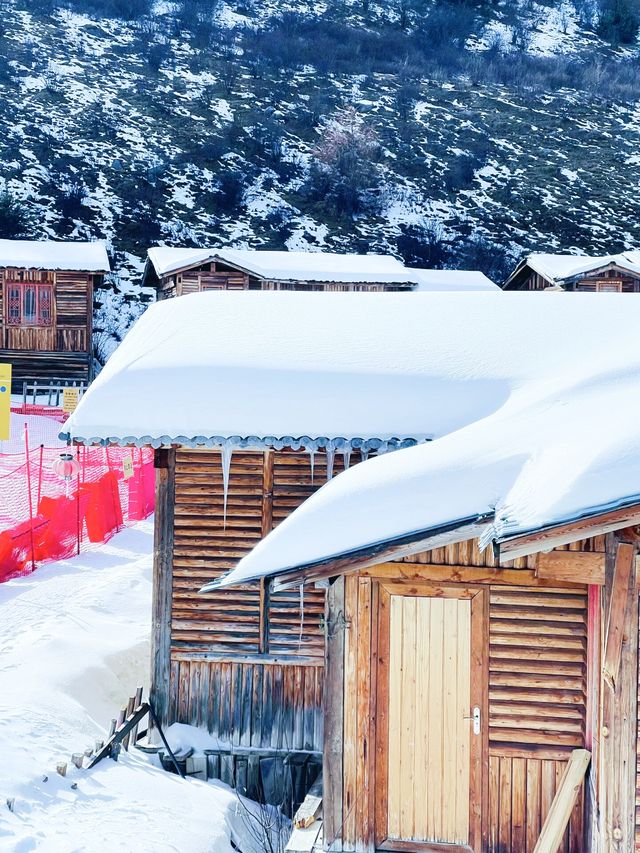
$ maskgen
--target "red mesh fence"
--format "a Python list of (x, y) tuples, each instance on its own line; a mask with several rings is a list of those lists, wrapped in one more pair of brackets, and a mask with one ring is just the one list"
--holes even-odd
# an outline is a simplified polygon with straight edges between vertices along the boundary
[[(11, 453), (0, 453), (0, 582), (14, 576), (34, 570), (40, 562), (73, 556), (94, 543), (103, 543), (125, 525), (145, 518), (154, 511), (154, 483), (153, 450), (140, 448), (47, 446), (36, 443), (39, 425), (42, 436), (50, 429), (50, 424), (38, 418), (22, 416), (45, 414), (41, 411), (24, 413), (21, 405), (20, 412), (12, 415)], [(59, 460), (62, 452), (73, 456), (73, 471), (69, 474), (70, 465), (66, 465), (66, 480)], [(46, 418), (63, 423), (66, 416), (59, 410), (46, 409)], [(15, 452), (19, 443), (23, 444), (22, 454)], [(21, 437), (16, 436), (16, 427), (21, 424)]]

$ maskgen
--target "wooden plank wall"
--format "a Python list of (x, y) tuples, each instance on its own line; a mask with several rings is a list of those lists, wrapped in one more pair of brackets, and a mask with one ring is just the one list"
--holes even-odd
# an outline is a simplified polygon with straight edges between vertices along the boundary
[(184, 653), (172, 654), (169, 719), (206, 728), (224, 744), (235, 747), (271, 750), (320, 752), (322, 748), (322, 720), (316, 710), (322, 702), (322, 666), (266, 663), (259, 661), (213, 661), (188, 659)]
[[(486, 810), (486, 849), (491, 853), (532, 853), (537, 835), (550, 807), (558, 783), (571, 749), (584, 744), (586, 705), (587, 644), (586, 640), (587, 590), (585, 586), (535, 589), (491, 583), (489, 611), (489, 786)], [(362, 575), (345, 577), (344, 677), (342, 803), (333, 820), (336, 829), (333, 850), (369, 850), (373, 837), (372, 818), (376, 793), (372, 777), (373, 771), (367, 758), (375, 741), (370, 706), (375, 675), (370, 663), (376, 639), (376, 585), (373, 581), (375, 566)], [(582, 850), (582, 793), (565, 836), (562, 851), (573, 853)], [(457, 561), (473, 552), (474, 545), (466, 555), (459, 546), (453, 546), (449, 555)], [(388, 580), (393, 573), (385, 567), (384, 576)]]
[[(202, 584), (228, 571), (266, 534), (327, 480), (326, 454), (315, 455), (313, 475), (309, 453), (292, 451), (234, 452), (231, 457), (225, 523), (222, 457), (220, 451), (180, 450), (176, 451), (171, 620), (171, 661), (169, 679), (169, 720), (204, 725), (221, 740), (240, 747), (322, 751), (322, 682), (324, 655), (325, 590), (308, 588), (269, 594), (263, 586), (255, 584), (199, 595)], [(335, 473), (344, 467), (342, 456), (335, 461)]]
[(195, 268), (164, 276), (159, 289), (159, 298), (165, 299), (200, 291), (217, 290), (230, 290), (301, 291), (346, 292), (362, 292), (401, 291), (410, 289), (409, 285), (377, 283), (351, 283), (304, 281), (283, 282), (272, 280), (263, 280), (222, 264), (208, 263)]
[[(87, 382), (91, 379), (91, 368), (93, 292), (94, 282), (102, 280), (100, 276), (74, 271), (58, 271), (5, 269), (0, 271), (0, 359), (10, 361), (13, 366), (14, 389), (19, 392), (22, 379), (37, 379), (48, 380), (54, 378)], [(52, 308), (53, 324), (49, 327), (8, 327), (4, 313), (4, 286), (6, 281), (37, 282), (53, 284), (54, 299)]]

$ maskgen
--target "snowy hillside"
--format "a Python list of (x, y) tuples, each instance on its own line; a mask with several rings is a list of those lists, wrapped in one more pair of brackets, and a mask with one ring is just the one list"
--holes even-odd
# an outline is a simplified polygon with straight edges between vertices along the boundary
[(136, 315), (141, 258), (150, 242), (389, 251), (425, 266), (478, 267), (499, 280), (523, 249), (609, 251), (640, 244), (636, 197), (640, 174), (636, 12), (630, 0), (614, 5), (629, 9), (630, 21), (607, 17), (609, 0), (556, 0), (489, 3), (484, 0), (392, 0), (331, 0), (319, 4), (248, 0), (230, 2), (123, 0), (1, 0), (0, 15), (0, 236), (106, 237), (115, 259), (115, 285), (128, 300), (101, 297), (96, 326), (121, 334)]
[[(148, 686), (149, 642), (151, 600), (152, 522), (141, 522), (136, 528), (123, 531), (97, 551), (39, 568), (35, 575), (13, 580), (0, 585), (0, 748), (3, 758), (0, 770), (0, 852), (36, 850), (50, 853), (138, 851), (142, 853), (169, 853), (173, 851), (212, 853), (261, 853), (264, 846), (256, 841), (256, 827), (250, 815), (251, 805), (221, 783), (206, 783), (191, 779), (183, 781), (154, 765), (155, 760), (133, 751), (121, 754), (117, 764), (107, 759), (91, 770), (73, 768), (69, 757), (104, 738), (109, 720), (139, 683)], [(56, 763), (68, 762), (67, 777), (56, 775)], [(172, 739), (189, 737), (190, 728), (182, 726)]]

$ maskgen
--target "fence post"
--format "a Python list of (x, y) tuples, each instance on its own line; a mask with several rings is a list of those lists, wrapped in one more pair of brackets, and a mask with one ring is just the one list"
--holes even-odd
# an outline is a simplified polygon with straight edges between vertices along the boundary
[(42, 484), (43, 468), (43, 457), (44, 445), (40, 443), (39, 471), (38, 482), (38, 492), (37, 496), (36, 509), (38, 510), (40, 505)]
[(77, 509), (76, 515), (77, 527), (77, 554), (80, 555), (81, 543), (81, 529), (80, 506), (80, 467), (79, 454), (80, 456), (79, 445), (76, 448), (76, 461), (78, 462), (77, 481), (76, 495)]
[(34, 537), (33, 524), (33, 504), (31, 488), (30, 463), (28, 433), (28, 425), (25, 421), (24, 428), (24, 434), (25, 450), (28, 497), (30, 524), (31, 565), (32, 571), (35, 571)]

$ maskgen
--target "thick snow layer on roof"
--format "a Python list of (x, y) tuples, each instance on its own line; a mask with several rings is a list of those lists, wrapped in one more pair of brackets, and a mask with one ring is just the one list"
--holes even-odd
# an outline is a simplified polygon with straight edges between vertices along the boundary
[(640, 274), (640, 251), (630, 251), (618, 255), (598, 256), (565, 255), (557, 254), (531, 254), (527, 260), (528, 265), (545, 278), (558, 282), (599, 269), (613, 263), (636, 274)]
[(163, 276), (179, 270), (216, 260), (244, 270), (263, 279), (281, 281), (305, 281), (359, 283), (390, 283), (411, 285), (418, 290), (465, 290), (492, 289), (496, 287), (485, 275), (477, 271), (423, 270), (406, 268), (401, 262), (389, 255), (370, 254), (362, 255), (319, 252), (247, 250), (233, 249), (188, 249), (165, 247), (153, 247), (147, 252), (158, 276)]
[[(486, 515), (493, 517), (489, 538), (499, 539), (640, 501), (640, 347), (637, 331), (640, 320), (640, 300), (622, 300), (615, 294), (561, 294), (549, 301), (533, 293), (514, 293), (499, 299), (489, 294), (465, 297), (468, 308), (457, 328), (447, 328), (458, 347), (454, 353), (444, 335), (430, 337), (435, 323), (446, 328), (454, 296), (432, 303), (426, 331), (434, 346), (428, 361), (450, 390), (445, 406), (457, 406), (469, 383), (482, 377), (494, 390), (466, 423), (430, 443), (390, 453), (353, 467), (324, 486), (252, 551), (227, 578), (228, 582), (236, 582), (322, 561)], [(504, 394), (494, 393), (498, 382)]]
[(157, 274), (163, 276), (177, 270), (215, 260), (241, 268), (256, 276), (269, 280), (290, 281), (353, 282), (376, 282), (411, 283), (415, 281), (415, 276), (393, 257), (385, 255), (359, 255), (318, 252), (302, 252), (226, 249), (179, 249), (167, 247), (151, 247), (148, 254)]
[[(478, 332), (475, 317), (481, 300), (489, 329), (500, 316), (498, 302), (513, 298), (500, 292), (483, 294), (240, 292), (217, 291), (190, 295), (153, 304), (136, 323), (88, 391), (66, 425), (73, 439), (136, 439), (186, 442), (195, 437), (291, 436), (365, 438), (425, 438), (456, 428), (485, 409), (489, 413), (509, 391), (505, 381), (511, 369), (485, 346), (486, 331)], [(450, 384), (465, 388), (453, 402)], [(469, 364), (460, 369), (461, 353), (470, 353)]]
[(110, 268), (105, 245), (103, 242), (42, 241), (10, 240), (0, 239), (0, 267), (57, 270), (73, 270), (89, 272), (108, 272)]
[(414, 269), (413, 272), (418, 281), (415, 292), (432, 291), (493, 291), (501, 289), (483, 273), (479, 271)]
[(552, 303), (536, 293), (277, 293), (220, 291), (190, 295), (154, 304), (138, 321), (88, 391), (66, 425), (73, 439), (185, 443), (197, 437), (259, 437), (432, 438), (459, 429), (499, 410), (518, 388), (542, 379), (555, 382), (566, 365), (592, 365), (595, 352), (609, 360), (609, 341), (601, 332), (604, 315), (626, 328), (635, 316), (635, 303), (605, 295), (557, 294)]

